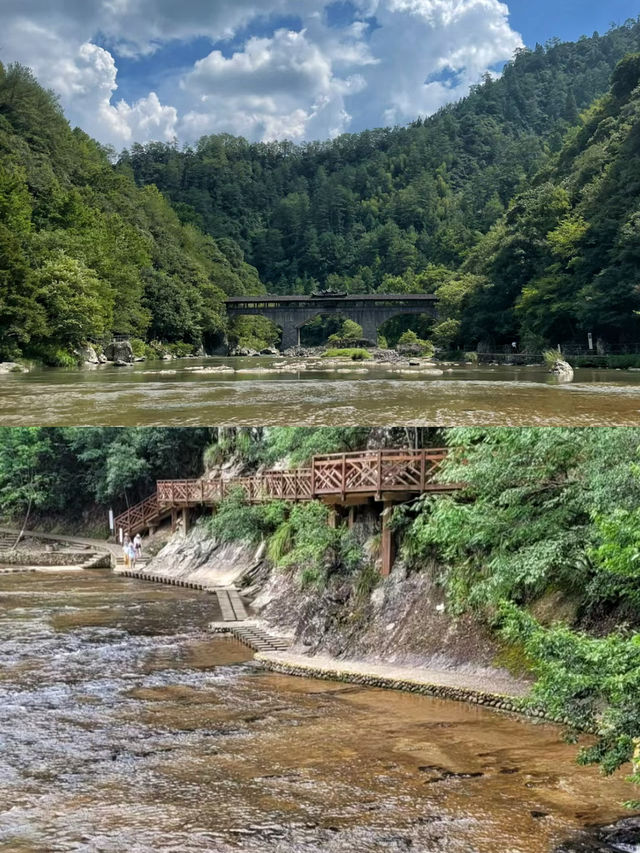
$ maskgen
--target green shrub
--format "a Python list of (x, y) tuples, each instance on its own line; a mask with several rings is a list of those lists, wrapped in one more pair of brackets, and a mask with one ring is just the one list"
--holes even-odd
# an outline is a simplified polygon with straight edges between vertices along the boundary
[(551, 349), (547, 349), (542, 353), (544, 362), (549, 368), (553, 368), (557, 363), (564, 360), (562, 354), (556, 350)]
[(386, 337), (383, 335), (378, 335), (377, 340), (377, 344), (378, 348), (383, 349), (388, 349), (389, 347)]
[(355, 595), (357, 603), (364, 603), (370, 598), (371, 594), (378, 584), (381, 576), (378, 570), (373, 562), (367, 562), (361, 568), (357, 576), (355, 584)]
[(170, 354), (177, 358), (185, 357), (193, 354), (195, 350), (194, 345), (183, 342), (177, 342), (168, 344), (166, 348)]
[(168, 351), (166, 346), (159, 341), (153, 340), (145, 345), (144, 355), (147, 360), (160, 360)]
[(360, 348), (342, 348), (340, 349), (329, 349), (321, 356), (324, 358), (349, 358), (354, 361), (370, 360), (373, 356), (367, 350)]
[(401, 335), (397, 342), (397, 346), (410, 345), (419, 344), (419, 339), (416, 333), (412, 330), (408, 329)]
[(207, 522), (210, 533), (222, 542), (239, 541), (250, 543), (257, 542), (270, 533), (281, 523), (284, 517), (285, 509), (284, 505), (280, 502), (275, 501), (268, 504), (258, 504), (254, 505), (246, 503), (246, 495), (243, 488), (239, 487), (234, 489), (221, 501), (215, 514)]
[(412, 330), (408, 328), (400, 337), (396, 345), (396, 348), (408, 347), (416, 347), (420, 349), (422, 355), (429, 357), (433, 356), (435, 352), (435, 347), (431, 341), (420, 339), (416, 333)]
[(137, 358), (141, 358), (146, 357), (147, 347), (144, 341), (138, 338), (132, 338), (130, 341), (134, 357)]
[(67, 350), (53, 345), (42, 345), (33, 349), (30, 354), (37, 360), (48, 366), (57, 367), (76, 367), (80, 364), (78, 357)]
[(294, 531), (293, 526), (290, 521), (285, 521), (277, 528), (269, 540), (267, 553), (270, 560), (276, 566), (281, 564), (282, 560), (291, 550), (293, 546)]

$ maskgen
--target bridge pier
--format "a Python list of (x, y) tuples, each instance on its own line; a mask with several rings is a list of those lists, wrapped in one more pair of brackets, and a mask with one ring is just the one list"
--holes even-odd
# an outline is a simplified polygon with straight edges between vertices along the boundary
[(285, 322), (282, 327), (282, 331), (281, 350), (283, 351), (289, 348), (299, 346), (300, 344), (300, 328)]

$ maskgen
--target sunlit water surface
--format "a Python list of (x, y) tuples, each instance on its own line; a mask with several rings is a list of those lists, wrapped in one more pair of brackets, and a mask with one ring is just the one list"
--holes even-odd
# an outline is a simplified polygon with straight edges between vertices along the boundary
[[(243, 425), (384, 425), (405, 423), (431, 425), (640, 425), (640, 372), (621, 370), (577, 370), (574, 383), (560, 384), (540, 366), (455, 366), (437, 378), (414, 372), (396, 372), (385, 366), (366, 367), (346, 365), (335, 370), (294, 370), (300, 360), (271, 358), (217, 359), (140, 363), (125, 369), (107, 365), (96, 369), (39, 369), (27, 374), (0, 375), (0, 425)], [(206, 372), (221, 366), (233, 367), (233, 372)], [(275, 364), (288, 364), (287, 369), (272, 370)]]
[(208, 636), (202, 626), (217, 616), (211, 595), (122, 579), (98, 572), (75, 574), (0, 576), (0, 851), (91, 851), (147, 853), (153, 851), (421, 851), (542, 853), (586, 823), (609, 821), (623, 812), (620, 802), (633, 794), (626, 782), (602, 779), (594, 770), (574, 765), (575, 748), (560, 742), (557, 729), (459, 703), (266, 673), (249, 664), (247, 650), (236, 641)]

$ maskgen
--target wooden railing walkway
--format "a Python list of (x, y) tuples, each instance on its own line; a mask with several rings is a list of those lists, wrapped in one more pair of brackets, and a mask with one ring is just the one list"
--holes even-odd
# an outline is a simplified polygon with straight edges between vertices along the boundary
[(354, 495), (369, 496), (379, 500), (393, 496), (401, 500), (401, 495), (419, 494), (427, 491), (444, 492), (457, 489), (460, 485), (436, 483), (434, 477), (448, 450), (439, 448), (419, 450), (396, 449), (323, 455), (314, 456), (310, 467), (283, 471), (269, 471), (250, 477), (158, 481), (155, 494), (124, 512), (115, 519), (116, 532), (121, 528), (131, 535), (155, 525), (172, 510), (197, 506), (215, 506), (236, 489), (242, 489), (248, 502), (254, 503), (276, 499), (302, 501), (318, 498), (339, 503)]

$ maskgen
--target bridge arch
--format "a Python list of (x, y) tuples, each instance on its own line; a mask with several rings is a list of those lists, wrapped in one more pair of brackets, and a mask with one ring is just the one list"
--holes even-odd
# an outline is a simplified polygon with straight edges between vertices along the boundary
[(378, 334), (383, 336), (393, 347), (404, 331), (410, 329), (417, 333), (418, 337), (426, 339), (430, 337), (432, 327), (434, 323), (434, 317), (425, 313), (408, 313), (403, 310), (401, 310), (396, 313), (392, 313), (382, 322), (378, 328)]
[(299, 344), (301, 328), (318, 314), (340, 314), (358, 323), (363, 328), (363, 337), (375, 344), (379, 327), (390, 318), (399, 314), (427, 314), (436, 317), (437, 298), (431, 294), (386, 294), (376, 293), (343, 296), (329, 295), (314, 296), (292, 295), (286, 296), (269, 294), (260, 296), (230, 297), (225, 303), (229, 317), (244, 315), (260, 315), (268, 318), (282, 329), (282, 339), (281, 346), (283, 350)]

